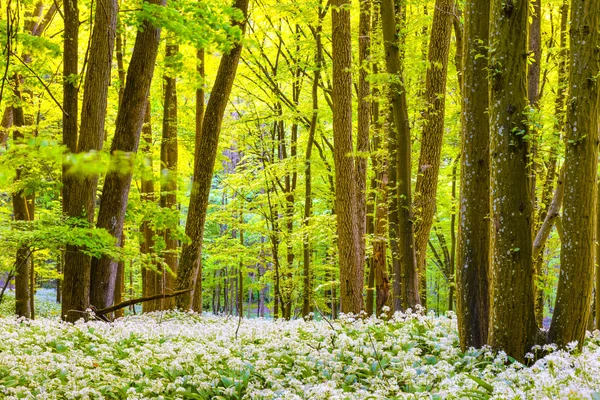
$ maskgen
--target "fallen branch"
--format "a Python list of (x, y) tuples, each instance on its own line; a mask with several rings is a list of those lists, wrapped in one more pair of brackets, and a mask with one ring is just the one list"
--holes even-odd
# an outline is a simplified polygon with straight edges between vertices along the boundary
[(99, 316), (107, 314), (126, 307), (140, 303), (149, 301), (178, 296), (191, 291), (191, 288), (184, 290), (176, 291), (172, 293), (168, 294), (159, 294), (151, 296), (134, 299), (128, 300), (106, 308), (98, 310), (94, 310), (94, 313)]

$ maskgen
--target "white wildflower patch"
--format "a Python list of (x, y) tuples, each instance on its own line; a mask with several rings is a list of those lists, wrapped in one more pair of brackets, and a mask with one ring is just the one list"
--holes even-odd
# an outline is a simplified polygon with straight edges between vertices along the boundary
[(542, 348), (533, 349), (528, 358), (529, 366), (516, 363), (504, 353), (495, 354), (488, 348), (463, 352), (459, 348), (454, 314), (447, 317), (424, 316), (419, 310), (381, 319), (346, 316), (337, 321), (296, 320), (292, 321), (242, 320), (238, 328), (238, 319), (180, 312), (154, 313), (120, 319), (113, 323), (93, 322), (64, 323), (55, 318), (41, 318), (33, 321), (0, 317), (0, 399), (327, 399), (456, 398), (588, 398), (600, 395), (600, 334), (589, 335), (582, 352), (557, 350), (555, 346), (543, 347), (549, 354), (535, 361)]

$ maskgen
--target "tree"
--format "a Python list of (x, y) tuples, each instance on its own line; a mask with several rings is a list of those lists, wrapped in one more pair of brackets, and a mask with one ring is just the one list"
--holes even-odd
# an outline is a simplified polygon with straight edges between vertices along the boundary
[[(242, 49), (242, 43), (238, 42), (229, 52), (222, 57), (211, 93), (202, 121), (202, 132), (195, 151), (194, 160), (194, 175), (186, 225), (186, 233), (190, 242), (183, 244), (177, 278), (177, 289), (194, 287), (192, 293), (177, 297), (177, 306), (181, 309), (191, 309), (195, 291), (201, 290), (202, 271), (201, 266), (201, 254), (207, 208), (221, 125), (235, 76)], [(235, 21), (233, 25), (239, 27), (242, 33), (245, 31), (246, 19), (248, 7), (248, 0), (236, 0), (235, 7), (243, 13), (243, 19)]]
[(567, 99), (567, 115), (565, 129), (566, 150), (565, 152), (563, 222), (563, 239), (561, 243), (561, 268), (555, 308), (548, 337), (551, 342), (564, 346), (573, 341), (577, 341), (580, 349), (583, 344), (592, 301), (592, 291), (594, 276), (595, 250), (595, 234), (597, 214), (598, 140), (598, 117), (599, 93), (597, 79), (599, 72), (599, 63), (597, 49), (600, 37), (598, 31), (600, 27), (600, 4), (596, 1), (572, 1), (570, 23), (569, 92)]
[(358, 220), (359, 212), (357, 201), (357, 174), (355, 162), (352, 156), (353, 150), (352, 127), (352, 81), (351, 66), (352, 62), (350, 22), (350, 2), (346, 0), (337, 0), (332, 2), (332, 44), (333, 78), (332, 96), (333, 106), (333, 129), (336, 195), (335, 204), (337, 221), (340, 280), (341, 311), (347, 313), (359, 313), (363, 307), (363, 285), (364, 261), (361, 257), (361, 243), (360, 225)]
[(396, 15), (400, 15), (400, 10), (397, 10), (393, 0), (382, 0), (380, 8), (387, 71), (390, 76), (389, 91), (390, 91), (393, 126), (390, 130), (389, 151), (389, 185), (392, 192), (389, 222), (389, 231), (392, 253), (396, 253), (392, 268), (393, 274), (393, 304), (396, 311), (420, 304), (419, 289), (419, 279), (416, 263), (414, 243), (414, 232), (412, 212), (411, 177), (411, 145), (406, 96), (403, 80)]
[(448, 63), (454, 8), (454, 0), (436, 0), (429, 46), (425, 90), (426, 104), (423, 116), (424, 120), (415, 194), (415, 246), (417, 265), (419, 275), (421, 304), (426, 305), (427, 280), (426, 275), (426, 253), (436, 205), (437, 186), (444, 129), (446, 84)]
[(525, 54), (527, 50), (528, 1), (511, 1), (495, 0), (491, 3), (490, 22), (489, 96), (490, 144), (490, 178), (491, 272), (493, 281), (490, 296), (489, 344), (495, 349), (501, 349), (517, 360), (524, 360), (525, 353), (535, 344), (538, 329), (534, 317), (532, 249), (532, 208), (531, 181), (526, 173), (530, 148), (526, 110), (527, 104), (527, 93), (526, 78), (527, 70)]
[[(97, 227), (106, 229), (115, 239), (117, 246), (121, 246), (124, 221), (132, 175), (133, 160), (137, 151), (146, 108), (148, 94), (154, 70), (160, 36), (160, 28), (154, 26), (151, 21), (145, 20), (137, 34), (133, 51), (127, 74), (122, 103), (118, 113), (115, 125), (115, 133), (111, 147), (111, 159), (109, 170), (106, 175), (101, 196)], [(92, 260), (91, 277), (90, 303), (99, 308), (105, 308), (111, 306), (114, 300), (117, 266), (117, 261), (106, 255)], [(149, 4), (164, 6), (166, 0), (148, 0)]]
[[(177, 210), (177, 179), (178, 145), (177, 129), (178, 121), (177, 85), (175, 71), (172, 67), (164, 76), (164, 99), (163, 124), (161, 148), (161, 191), (160, 204), (169, 214), (167, 220), (172, 227), (167, 227), (163, 233), (165, 248), (163, 254), (164, 263), (168, 267), (168, 271), (163, 271), (162, 281), (164, 286), (159, 290), (173, 291), (175, 287), (175, 277), (177, 272), (178, 256), (177, 252), (178, 241), (175, 235), (179, 219), (179, 214)], [(179, 46), (173, 43), (174, 38), (168, 37), (165, 55), (167, 62), (172, 62), (173, 57), (176, 57), (179, 52)], [(166, 308), (173, 308), (175, 304), (174, 298), (170, 298), (162, 306)]]
[(489, 248), (490, 244), (489, 221), (489, 182), (490, 177), (489, 156), (489, 122), (488, 113), (487, 55), (489, 28), (489, 1), (471, 0), (465, 3), (464, 42), (462, 80), (462, 143), (460, 197), (456, 272), (458, 328), (462, 349), (473, 347), (479, 348), (487, 343), (489, 316)]
[[(94, 26), (91, 39), (89, 60), (84, 85), (84, 93), (81, 112), (81, 125), (79, 133), (75, 132), (74, 142), (68, 144), (69, 150), (83, 154), (103, 149), (104, 132), (108, 90), (109, 85), (117, 19), (118, 5), (116, 0), (100, 0), (96, 6)], [(64, 273), (62, 314), (69, 322), (81, 318), (80, 314), (69, 312), (73, 310), (83, 311), (87, 308), (89, 300), (91, 257), (75, 246), (67, 246), (64, 259)], [(63, 175), (64, 187), (64, 211), (67, 217), (85, 219), (89, 224), (93, 223), (98, 181), (98, 173), (83, 175), (78, 171), (72, 172), (67, 165)], [(65, 131), (66, 136), (73, 134)]]

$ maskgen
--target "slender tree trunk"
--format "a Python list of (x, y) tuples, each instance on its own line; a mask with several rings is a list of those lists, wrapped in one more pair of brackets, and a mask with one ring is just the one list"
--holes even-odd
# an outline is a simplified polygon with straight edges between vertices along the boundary
[[(117, 276), (115, 290), (115, 298), (114, 303), (118, 304), (124, 301), (125, 295), (124, 297), (125, 291), (125, 263), (123, 260), (119, 260), (117, 268)], [(114, 319), (124, 317), (124, 308), (114, 311)], [(124, 237), (121, 238), (123, 245), (124, 243)]]
[(452, 202), (452, 210), (450, 226), (451, 245), (450, 252), (450, 260), (448, 282), (449, 289), (448, 294), (448, 311), (453, 311), (454, 307), (455, 287), (455, 276), (456, 254), (456, 196), (457, 178), (460, 155), (453, 161), (452, 174), (452, 184), (451, 188)]
[[(105, 229), (116, 239), (117, 246), (121, 247), (120, 239), (122, 234), (126, 209), (133, 170), (134, 160), (138, 147), (145, 114), (148, 94), (154, 70), (160, 36), (160, 29), (153, 26), (151, 22), (146, 19), (138, 32), (128, 70), (122, 104), (117, 115), (115, 133), (111, 148), (111, 160), (102, 191), (97, 227)], [(117, 261), (106, 256), (92, 260), (90, 302), (100, 309), (113, 305), (116, 276)], [(150, 4), (164, 6), (166, 0), (148, 0)]]
[(391, 200), (389, 225), (391, 248), (393, 253), (397, 251), (397, 263), (393, 265), (394, 281), (394, 310), (400, 310), (420, 304), (419, 289), (419, 277), (416, 264), (412, 210), (411, 179), (411, 144), (406, 95), (403, 80), (399, 44), (396, 27), (396, 12), (401, 13), (396, 8), (393, 0), (381, 0), (381, 17), (385, 51), (387, 72), (392, 76), (389, 83), (392, 107), (393, 127), (390, 131), (390, 164), (389, 183), (392, 190), (396, 190)]
[[(202, 124), (204, 116), (205, 104), (205, 82), (206, 77), (205, 72), (205, 53), (204, 49), (197, 50), (197, 71), (202, 79), (202, 83), (196, 90), (196, 103), (195, 126), (195, 149), (198, 149), (200, 145), (200, 140), (202, 133)], [(202, 312), (202, 277), (200, 274), (199, 279), (196, 280), (195, 285), (192, 309), (200, 313)], [(199, 269), (201, 270), (201, 265), (202, 261), (200, 258), (199, 263)]]
[(428, 52), (428, 67), (426, 77), (426, 104), (424, 114), (424, 126), (422, 134), (421, 145), (415, 194), (415, 248), (419, 275), (421, 303), (424, 307), (427, 303), (426, 252), (436, 206), (437, 186), (441, 157), (441, 153), (444, 129), (446, 84), (448, 63), (454, 8), (454, 0), (436, 0)]
[(487, 343), (489, 316), (489, 248), (490, 244), (489, 221), (489, 181), (490, 177), (489, 156), (489, 132), (487, 67), (489, 32), (489, 2), (485, 0), (467, 0), (465, 4), (465, 21), (463, 57), (464, 61), (462, 76), (463, 95), (462, 106), (462, 142), (460, 198), (457, 246), (457, 268), (456, 272), (458, 325), (461, 348), (465, 350), (470, 347), (480, 348)]
[(363, 266), (366, 255), (366, 238), (367, 182), (367, 175), (369, 143), (371, 116), (371, 88), (368, 79), (369, 71), (371, 67), (370, 59), (371, 33), (371, 0), (360, 0), (360, 10), (358, 39), (359, 47), (359, 63), (360, 67), (358, 81), (358, 116), (357, 143), (356, 147), (357, 155), (355, 159), (356, 177), (356, 192), (357, 216), (360, 241), (360, 257), (359, 261)]
[[(224, 113), (236, 73), (242, 49), (242, 43), (237, 43), (230, 52), (222, 57), (216, 77), (203, 119), (202, 130), (194, 158), (194, 180), (190, 198), (186, 228), (186, 235), (190, 238), (190, 242), (183, 245), (177, 279), (177, 289), (194, 287), (191, 293), (177, 297), (177, 306), (181, 309), (190, 309), (193, 305), (193, 300), (196, 290), (200, 289), (197, 285), (198, 281), (202, 279), (201, 262), (202, 243), (210, 190), (220, 131)], [(240, 9), (245, 16), (248, 8), (248, 0), (236, 0), (235, 7)], [(245, 20), (235, 23), (241, 28), (243, 33), (246, 24)]]
[(548, 335), (550, 341), (563, 347), (573, 341), (578, 341), (580, 349), (583, 345), (592, 299), (592, 292), (594, 272), (595, 238), (597, 208), (598, 146), (598, 119), (599, 91), (596, 79), (600, 71), (597, 48), (599, 42), (600, 14), (600, 3), (592, 0), (572, 1), (570, 32), (570, 52), (569, 63), (570, 74), (565, 131), (566, 146), (565, 157), (565, 185), (563, 211), (563, 227), (564, 235), (561, 244), (561, 269), (554, 312), (552, 322)]
[[(168, 71), (164, 77), (164, 85), (165, 95), (164, 102), (163, 125), (161, 149), (161, 195), (160, 204), (163, 209), (170, 210), (173, 214), (169, 216), (170, 225), (178, 226), (179, 216), (177, 208), (177, 185), (178, 141), (177, 133), (178, 115), (177, 92), (176, 78), (173, 71)], [(163, 279), (165, 290), (169, 292), (175, 291), (175, 278), (177, 271), (177, 252), (178, 242), (174, 235), (176, 228), (166, 228), (163, 234), (165, 249), (163, 253), (163, 259), (168, 269), (163, 270)], [(173, 43), (173, 38), (168, 38), (166, 48), (166, 59), (169, 63), (169, 58), (176, 57), (179, 52), (178, 45)], [(175, 298), (165, 299), (163, 305), (166, 309), (175, 308)]]
[(529, 2), (524, 0), (513, 1), (495, 0), (491, 2), (490, 25), (490, 43), (494, 43), (494, 51), (490, 53), (489, 68), (494, 73), (489, 76), (490, 96), (489, 100), (491, 172), (490, 190), (491, 196), (491, 270), (493, 282), (490, 298), (491, 319), (489, 325), (489, 344), (496, 350), (501, 349), (519, 361), (523, 361), (525, 354), (537, 340), (537, 326), (535, 322), (533, 290), (532, 239), (532, 194), (531, 181), (527, 173), (530, 151), (526, 111), (527, 105), (526, 62), (528, 15)]
[[(144, 155), (144, 168), (141, 180), (141, 196), (142, 204), (155, 202), (152, 148), (152, 144), (151, 105), (147, 100), (144, 121), (142, 129), (142, 152)], [(141, 272), (142, 276), (142, 292), (144, 297), (154, 296), (159, 293), (162, 286), (162, 275), (150, 268), (143, 268)], [(150, 259), (154, 253), (154, 237), (155, 233), (151, 221), (146, 218), (142, 223), (140, 229), (142, 236), (142, 240), (140, 244), (140, 252), (145, 255)], [(143, 312), (150, 312), (158, 309), (159, 299), (142, 303)], [(158, 266), (153, 262), (155, 268)]]
[[(547, 164), (545, 181), (541, 196), (537, 221), (538, 232), (547, 218), (548, 211), (551, 204), (553, 189), (557, 174), (557, 157), (558, 153), (557, 148), (561, 141), (560, 137), (564, 127), (566, 88), (566, 84), (568, 80), (566, 60), (567, 54), (567, 32), (569, 13), (569, 6), (566, 0), (565, 0), (561, 8), (560, 39), (559, 47), (560, 46), (558, 67), (557, 88), (558, 86), (554, 112), (556, 120), (553, 136), (554, 141), (551, 143), (549, 160)], [(541, 247), (537, 257), (535, 244), (537, 241), (537, 237), (534, 246), (535, 290), (535, 304), (536, 320), (540, 328), (543, 324), (544, 310), (544, 293), (540, 285), (543, 280), (542, 268), (544, 261), (543, 254), (544, 246)], [(555, 210), (558, 214), (559, 209)]]
[(381, 178), (378, 190), (377, 203), (375, 211), (375, 225), (373, 243), (373, 268), (375, 277), (376, 291), (376, 315), (379, 316), (383, 313), (382, 307), (386, 305), (388, 301), (390, 290), (388, 271), (386, 259), (387, 247), (387, 242), (385, 229), (386, 221), (385, 217), (387, 214), (387, 177), (382, 174), (378, 174)]
[[(533, 56), (532, 61), (528, 64), (527, 83), (528, 87), (527, 94), (530, 106), (539, 111), (540, 83), (540, 67), (542, 47), (541, 34), (541, 0), (533, 0), (531, 3), (532, 7), (531, 22), (529, 26), (529, 33), (528, 46), (529, 54)], [(537, 209), (536, 189), (537, 179), (536, 174), (539, 169), (537, 153), (538, 151), (538, 139), (539, 133), (533, 127), (530, 132), (531, 150), (530, 161), (528, 164), (528, 171), (531, 181), (533, 208)], [(531, 226), (535, 230), (535, 223)]]

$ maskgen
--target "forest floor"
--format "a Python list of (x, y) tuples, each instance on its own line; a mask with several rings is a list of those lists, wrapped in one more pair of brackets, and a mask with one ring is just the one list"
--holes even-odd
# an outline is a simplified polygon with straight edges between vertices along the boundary
[[(25, 320), (8, 317), (0, 318), (0, 399), (296, 399), (497, 398), (600, 399), (600, 333), (589, 334), (583, 351), (560, 351), (551, 346), (537, 350), (548, 354), (527, 366), (515, 362), (502, 353), (495, 355), (488, 349), (460, 352), (454, 316), (439, 317), (410, 314), (397, 314), (389, 320), (344, 318), (337, 321), (275, 321), (173, 312), (159, 312), (138, 316), (129, 316), (110, 323), (96, 321), (65, 324), (54, 316)], [(6, 315), (8, 298), (0, 308), (0, 315)]]

